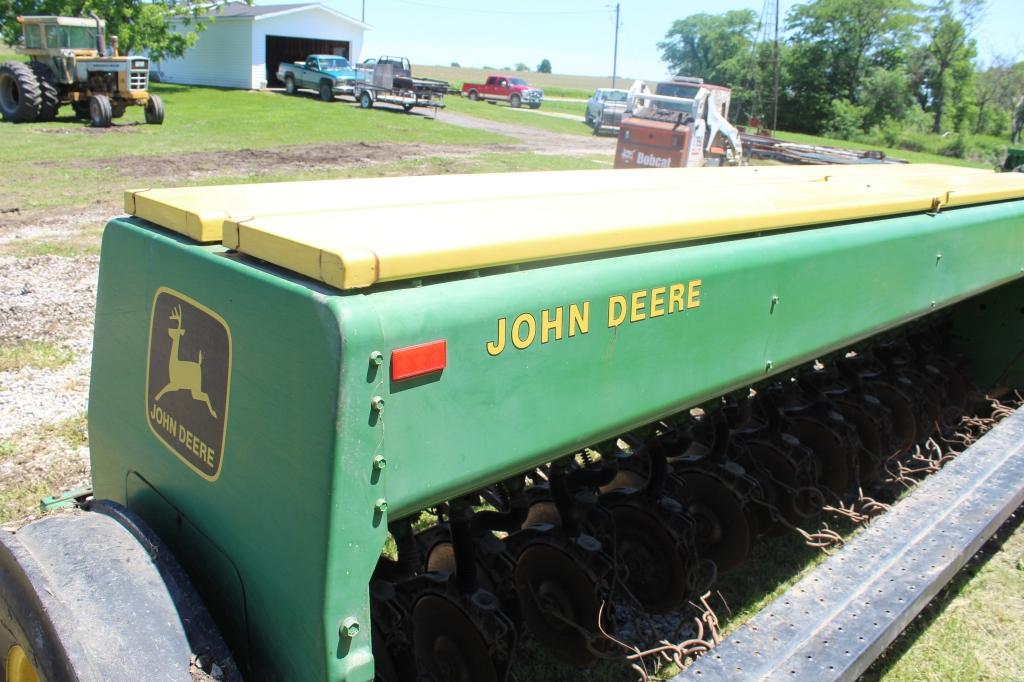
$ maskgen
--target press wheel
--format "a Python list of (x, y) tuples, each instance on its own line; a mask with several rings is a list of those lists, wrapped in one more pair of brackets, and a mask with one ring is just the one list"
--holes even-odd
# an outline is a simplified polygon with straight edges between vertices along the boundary
[(546, 542), (528, 545), (520, 554), (515, 567), (515, 583), (524, 624), (531, 631), (538, 643), (548, 649), (552, 655), (571, 665), (588, 666), (594, 658), (583, 631), (596, 630), (600, 600), (589, 574), (564, 551)]
[(485, 641), (477, 627), (461, 608), (448, 598), (438, 594), (426, 594), (417, 600), (413, 610), (414, 647), (418, 679), (430, 679), (448, 682), (498, 682), (499, 675), (493, 664)]
[(750, 552), (754, 530), (745, 512), (742, 501), (733, 490), (716, 477), (700, 471), (681, 471), (677, 476), (681, 483), (687, 499), (680, 501), (695, 521), (698, 550), (701, 557), (712, 560), (721, 572), (739, 567), (746, 559)]
[(837, 494), (842, 494), (852, 487), (854, 480), (851, 464), (848, 460), (844, 445), (840, 442), (835, 433), (823, 424), (814, 420), (806, 419), (795, 419), (790, 422), (793, 433), (801, 443), (811, 449), (819, 465), (819, 485)]
[(918, 438), (918, 428), (913, 407), (907, 395), (897, 388), (886, 382), (871, 382), (870, 391), (890, 412), (892, 419), (892, 440), (894, 452), (890, 454), (900, 454), (910, 449)]
[[(795, 464), (782, 451), (765, 443), (746, 443), (751, 459), (759, 465), (747, 467), (748, 473), (756, 478), (764, 492), (765, 502), (774, 506), (785, 521), (791, 524), (798, 524), (806, 515), (800, 511), (799, 501), (794, 492), (801, 487)], [(785, 525), (763, 515), (759, 517), (763, 533), (774, 537), (783, 531)]]
[(696, 579), (678, 552), (674, 551), (676, 540), (658, 517), (631, 506), (619, 505), (612, 508), (611, 512), (616, 528), (615, 541), (616, 557), (627, 569), (625, 585), (647, 611), (654, 613), (666, 613), (678, 607), (693, 590)]

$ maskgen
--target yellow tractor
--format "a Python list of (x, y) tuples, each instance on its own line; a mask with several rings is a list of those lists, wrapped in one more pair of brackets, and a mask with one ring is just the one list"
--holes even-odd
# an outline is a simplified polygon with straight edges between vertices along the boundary
[(24, 38), (16, 51), (30, 57), (29, 63), (8, 61), (0, 65), (0, 114), (3, 120), (18, 123), (54, 120), (61, 105), (70, 104), (78, 118), (90, 120), (94, 127), (109, 127), (112, 119), (121, 117), (128, 106), (144, 106), (146, 123), (161, 124), (164, 118), (163, 101), (148, 92), (149, 59), (145, 56), (119, 56), (116, 36), (112, 36), (110, 48), (106, 46), (104, 22), (93, 13), (91, 19), (53, 16), (19, 16)]

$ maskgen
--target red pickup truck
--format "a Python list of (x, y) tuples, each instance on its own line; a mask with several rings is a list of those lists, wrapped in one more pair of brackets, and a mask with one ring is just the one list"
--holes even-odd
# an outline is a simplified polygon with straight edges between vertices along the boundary
[(527, 84), (525, 80), (520, 78), (501, 75), (490, 75), (484, 84), (465, 83), (462, 88), (463, 95), (474, 101), (486, 100), (492, 103), (502, 101), (508, 102), (511, 107), (518, 108), (523, 104), (527, 104), (531, 109), (536, 109), (541, 106), (543, 99), (543, 91)]

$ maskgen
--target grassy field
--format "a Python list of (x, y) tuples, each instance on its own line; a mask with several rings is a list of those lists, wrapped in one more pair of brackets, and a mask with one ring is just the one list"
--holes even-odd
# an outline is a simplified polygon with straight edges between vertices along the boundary
[[(453, 87), (460, 88), (465, 82), (478, 83), (483, 82), (491, 74), (504, 74), (522, 78), (532, 85), (543, 89), (547, 97), (563, 97), (588, 98), (598, 88), (611, 88), (611, 77), (601, 77), (507, 71), (500, 69), (483, 69), (463, 67), (452, 67), (425, 65), (413, 65), (414, 75), (430, 78), (435, 78), (448, 81)], [(617, 87), (628, 87), (635, 79), (621, 77), (617, 78)]]
[[(132, 108), (110, 129), (94, 129), (68, 115), (66, 106), (56, 122), (2, 127), (4, 144), (0, 146), (0, 208), (18, 207), (23, 210), (50, 205), (79, 205), (107, 192), (139, 185), (137, 178), (159, 175), (167, 157), (178, 166), (178, 184), (217, 181), (218, 176), (233, 174), (229, 162), (220, 174), (214, 169), (200, 173), (193, 167), (203, 165), (201, 155), (229, 152), (244, 157), (246, 150), (297, 150), (323, 145), (351, 144), (351, 154), (358, 154), (359, 146), (397, 142), (435, 146), (452, 150), (518, 142), (515, 138), (385, 109), (365, 111), (348, 102), (323, 103), (311, 96), (290, 97), (277, 93), (197, 88), (156, 84), (152, 90), (164, 98), (168, 117), (162, 126), (142, 125), (142, 108)], [(314, 162), (310, 161), (304, 175), (318, 175)], [(273, 173), (272, 166), (259, 173), (260, 179)]]
[(33, 134), (5, 135), (5, 143), (0, 149), (0, 164), (7, 166), (17, 160), (53, 161), (67, 158), (69, 135), (73, 135), (75, 159), (114, 158), (121, 155), (161, 155), (246, 149), (261, 149), (317, 143), (354, 142), (384, 142), (423, 143), (459, 146), (515, 142), (510, 137), (454, 126), (422, 116), (411, 116), (391, 107), (365, 112), (350, 102), (324, 103), (310, 94), (292, 97), (274, 92), (260, 92), (154, 84), (151, 91), (165, 99), (166, 119), (162, 126), (144, 126), (142, 107), (129, 108), (117, 127), (106, 130), (91, 129), (73, 117), (69, 107), (63, 107), (58, 121), (19, 128)]
[(573, 102), (545, 100), (541, 108), (542, 111), (570, 114), (577, 116), (582, 120), (585, 115), (587, 106), (585, 102)]
[[(482, 101), (475, 102), (459, 97), (450, 97), (445, 100), (450, 110), (497, 122), (528, 126), (557, 133), (576, 135), (592, 135), (592, 130), (584, 124), (582, 114), (578, 121), (536, 114), (526, 111), (514, 111), (505, 103), (492, 104)], [(548, 111), (548, 102), (541, 105), (544, 111)]]

